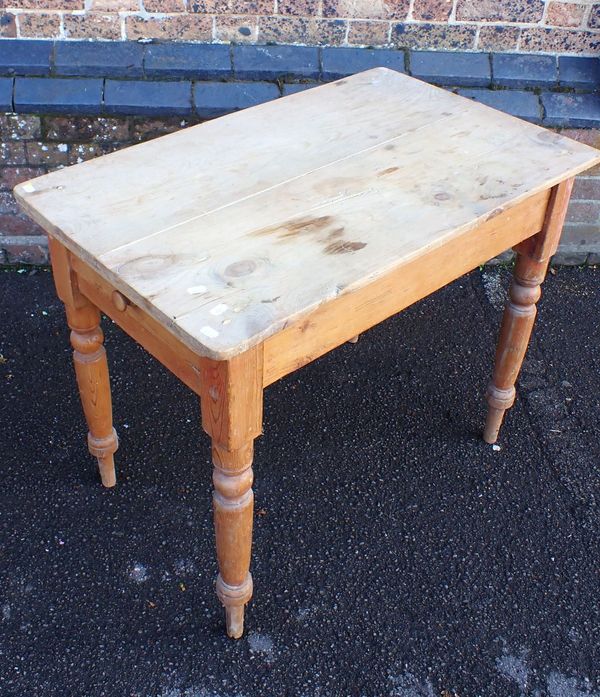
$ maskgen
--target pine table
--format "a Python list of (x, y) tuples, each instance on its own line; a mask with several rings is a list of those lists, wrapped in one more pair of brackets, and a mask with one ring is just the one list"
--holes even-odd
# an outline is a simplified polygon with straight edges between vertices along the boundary
[(113, 426), (108, 368), (100, 322), (102, 311), (200, 396), (203, 427), (212, 440), (214, 515), (219, 572), (215, 589), (225, 609), (228, 636), (242, 636), (245, 606), (253, 594), (250, 567), (253, 509), (253, 440), (261, 434), (263, 390), (272, 383), (312, 361), (513, 246), (517, 253), (514, 275), (501, 328), (493, 376), (486, 394), (489, 406), (483, 439), (495, 442), (504, 413), (515, 401), (515, 383), (532, 330), (542, 280), (561, 233), (574, 175), (600, 162), (597, 150), (392, 70), (380, 68), (214, 120), (17, 185), (15, 193), (22, 208), (48, 232), (56, 290), (66, 308), (78, 385), (89, 430), (88, 449), (98, 459), (101, 480), (107, 488), (116, 484), (113, 454), (119, 445)]

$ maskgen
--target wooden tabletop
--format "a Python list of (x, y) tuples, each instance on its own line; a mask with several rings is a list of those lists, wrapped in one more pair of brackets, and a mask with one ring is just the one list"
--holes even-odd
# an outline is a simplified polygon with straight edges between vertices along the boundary
[(206, 123), (75, 166), (66, 168), (19, 185), (15, 192), (22, 207), (50, 233), (199, 353), (219, 360), (235, 356), (333, 297), (361, 287), (397, 266), (442, 244), (461, 232), (600, 161), (599, 152), (554, 133), (388, 69), (379, 68)]

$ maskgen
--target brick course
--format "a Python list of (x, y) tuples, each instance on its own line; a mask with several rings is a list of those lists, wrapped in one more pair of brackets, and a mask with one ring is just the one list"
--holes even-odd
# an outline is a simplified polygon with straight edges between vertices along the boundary
[(149, 39), (225, 43), (270, 43), (342, 46), (400, 46), (425, 49), (446, 48), (464, 50), (482, 49), (549, 53), (554, 52), (593, 55), (600, 50), (600, 3), (568, 0), (403, 0), (143, 0), (34, 0), (3, 0), (0, 16), (0, 36), (11, 38), (41, 38), (123, 40)]

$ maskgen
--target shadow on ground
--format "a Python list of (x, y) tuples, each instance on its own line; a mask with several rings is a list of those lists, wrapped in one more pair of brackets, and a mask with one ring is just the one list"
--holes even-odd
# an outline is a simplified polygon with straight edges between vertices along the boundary
[(116, 490), (103, 491), (85, 447), (85, 429), (77, 398), (63, 313), (47, 272), (0, 274), (2, 477), (0, 500), (1, 696), (124, 697), (332, 696), (469, 697), (581, 697), (600, 694), (599, 523), (600, 469), (600, 355), (598, 323), (600, 270), (568, 269), (548, 278), (536, 336), (522, 375), (520, 394), (495, 451), (479, 439), (484, 413), (482, 394), (489, 376), (507, 271), (485, 269), (461, 280), (266, 391), (265, 434), (256, 444), (255, 599), (248, 610), (247, 635), (237, 643), (224, 638), (221, 611), (212, 589), (216, 569), (211, 518), (208, 440), (199, 427), (199, 408), (194, 396), (109, 322), (105, 322), (113, 385), (115, 423), (121, 439)]

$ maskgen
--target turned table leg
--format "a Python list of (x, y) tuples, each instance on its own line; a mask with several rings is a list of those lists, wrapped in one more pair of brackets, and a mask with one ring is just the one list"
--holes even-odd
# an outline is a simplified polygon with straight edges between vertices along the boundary
[(571, 178), (552, 189), (542, 231), (516, 247), (517, 256), (512, 281), (500, 331), (492, 379), (487, 390), (488, 412), (483, 437), (488, 444), (496, 442), (505, 412), (514, 404), (516, 391), (515, 385), (529, 342), (537, 311), (536, 304), (541, 295), (541, 284), (545, 277), (550, 258), (556, 251), (566, 212), (573, 183)]
[(216, 583), (216, 592), (225, 609), (227, 634), (232, 638), (241, 638), (244, 627), (244, 608), (252, 596), (253, 585), (250, 570), (253, 517), (252, 467), (254, 438), (262, 432), (262, 366), (263, 354), (261, 345), (227, 361), (203, 361), (201, 372), (201, 404), (203, 428), (212, 438), (213, 480), (214, 487), (213, 502), (217, 555), (219, 572)]
[(102, 484), (106, 487), (113, 487), (116, 483), (115, 468), (113, 455), (118, 446), (118, 439), (112, 424), (112, 409), (109, 376), (106, 353), (103, 343), (103, 333), (100, 327), (100, 314), (97, 308), (86, 302), (79, 307), (66, 305), (67, 320), (71, 330), (70, 338), (73, 349), (73, 357), (78, 387), (83, 409), (89, 430), (88, 437), (88, 447), (91, 454), (97, 458)]

